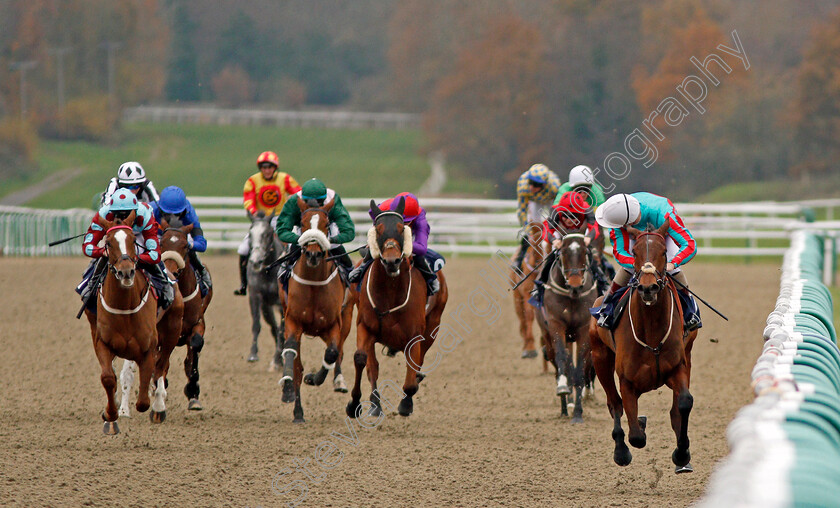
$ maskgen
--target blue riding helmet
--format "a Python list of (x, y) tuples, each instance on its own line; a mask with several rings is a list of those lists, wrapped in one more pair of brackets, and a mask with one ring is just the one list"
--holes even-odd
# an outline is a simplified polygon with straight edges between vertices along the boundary
[(138, 202), (136, 196), (128, 190), (124, 189), (119, 189), (112, 197), (109, 209), (112, 211), (119, 211), (123, 210), (128, 211), (138, 209)]
[(176, 186), (170, 186), (162, 190), (158, 204), (161, 211), (171, 214), (178, 214), (186, 210), (188, 202), (184, 191), (180, 188)]

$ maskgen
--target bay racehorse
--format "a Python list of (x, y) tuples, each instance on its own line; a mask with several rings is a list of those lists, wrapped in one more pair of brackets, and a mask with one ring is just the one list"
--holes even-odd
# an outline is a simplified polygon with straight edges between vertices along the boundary
[(592, 365), (589, 335), (590, 308), (597, 295), (597, 286), (590, 268), (592, 257), (584, 236), (581, 232), (572, 232), (565, 235), (551, 267), (545, 287), (543, 306), (537, 310), (546, 356), (556, 369), (556, 394), (561, 397), (561, 416), (567, 416), (567, 397), (571, 392), (567, 382), (571, 380), (576, 390), (572, 423), (582, 423), (582, 396)]
[(138, 257), (135, 246), (135, 235), (129, 225), (135, 222), (136, 212), (132, 211), (125, 220), (110, 221), (99, 218), (99, 225), (106, 230), (104, 240), (108, 261), (108, 272), (98, 292), (96, 312), (86, 309), (86, 314), (90, 327), (95, 352), (101, 368), (101, 382), (106, 392), (107, 404), (102, 416), (104, 421), (103, 433), (110, 435), (118, 434), (119, 430), (117, 423), (118, 414), (114, 398), (116, 390), (116, 376), (113, 369), (113, 361), (117, 356), (139, 364), (140, 378), (140, 387), (138, 399), (135, 406), (139, 412), (144, 412), (150, 408), (149, 390), (154, 389), (155, 400), (150, 416), (153, 422), (162, 422), (165, 418), (165, 371), (168, 366), (168, 356), (178, 338), (171, 333), (179, 328), (184, 307), (179, 293), (175, 291), (175, 299), (167, 312), (158, 319), (150, 282), (137, 269)]
[[(248, 213), (251, 224), (249, 231), (251, 249), (246, 272), (247, 276), (249, 301), (252, 323), (252, 342), (248, 362), (258, 362), (258, 339), (261, 329), (260, 315), (268, 323), (275, 345), (269, 371), (279, 371), (282, 364), (281, 352), (284, 341), (284, 311), (279, 295), (279, 287), (277, 277), (279, 265), (268, 269), (275, 261), (285, 253), (286, 245), (279, 241), (271, 224), (274, 212), (267, 216), (261, 211), (254, 215)], [(275, 307), (281, 316), (279, 326), (274, 313)]]
[(299, 196), (297, 202), (301, 212), (301, 233), (299, 242), (302, 252), (292, 269), (291, 277), (288, 283), (288, 294), (285, 300), (285, 329), (286, 337), (282, 351), (284, 370), (280, 383), (283, 387), (282, 401), (287, 403), (294, 402), (294, 423), (304, 423), (304, 419), (300, 391), (303, 368), (300, 355), (302, 335), (319, 336), (327, 345), (321, 369), (317, 374), (307, 374), (307, 384), (322, 385), (329, 371), (335, 370), (336, 379), (341, 375), (339, 364), (342, 354), (344, 340), (347, 334), (342, 334), (343, 315), (349, 310), (346, 320), (352, 319), (352, 306), (345, 305), (349, 296), (339, 271), (339, 267), (336, 261), (326, 259), (330, 249), (328, 215), (335, 201), (331, 202), (322, 208), (308, 208)]
[(371, 199), (371, 208), (375, 213), (374, 224), (368, 235), (368, 247), (374, 260), (362, 280), (358, 306), (357, 327), (357, 349), (354, 355), (355, 381), (346, 410), (348, 417), (361, 416), (361, 376), (366, 367), (372, 388), (370, 414), (377, 417), (382, 414), (382, 398), (377, 385), (379, 368), (375, 353), (375, 344), (379, 343), (394, 351), (403, 351), (406, 357), (406, 376), (402, 390), (404, 395), (397, 408), (400, 415), (409, 416), (413, 411), (413, 395), (418, 391), (418, 382), (424, 377), (421, 371), (426, 353), (434, 342), (448, 297), (448, 289), (443, 272), (438, 272), (440, 289), (427, 304), (426, 284), (420, 272), (411, 266), (412, 238), (410, 227), (405, 226), (402, 214), (406, 205), (402, 196), (395, 211), (381, 211)]
[[(694, 399), (689, 390), (692, 345), (697, 335), (697, 330), (684, 335), (682, 312), (675, 286), (666, 273), (666, 239), (668, 225), (667, 221), (658, 231), (649, 227), (643, 232), (631, 227), (626, 228), (635, 242), (633, 249), (635, 275), (629, 286), (629, 302), (613, 334), (608, 330), (597, 326), (595, 318), (590, 319), (590, 332), (593, 359), (598, 379), (606, 391), (608, 408), (614, 420), (612, 435), (615, 442), (614, 461), (621, 466), (627, 466), (633, 458), (624, 440), (625, 434), (621, 425), (622, 414), (627, 413), (630, 445), (641, 449), (646, 443), (645, 425), (647, 418), (638, 416), (638, 399), (642, 394), (666, 385), (674, 392), (670, 417), (677, 445), (671, 457), (678, 473), (694, 471), (690, 463), (688, 422)], [(618, 375), (620, 395), (615, 386), (614, 374)], [(595, 305), (602, 303), (600, 297)]]
[[(541, 229), (535, 225), (529, 223), (528, 233), (527, 251), (523, 261), (523, 270), (525, 274), (529, 274), (524, 282), (513, 290), (514, 309), (519, 321), (519, 331), (523, 341), (523, 346), (521, 358), (536, 358), (537, 354), (533, 329), (535, 314), (535, 308), (528, 303), (535, 279), (539, 276), (539, 270), (534, 270), (546, 255), (541, 242)], [(519, 281), (522, 275), (518, 270), (511, 268), (510, 279), (512, 287)], [(544, 364), (544, 371), (547, 371), (547, 364)]]

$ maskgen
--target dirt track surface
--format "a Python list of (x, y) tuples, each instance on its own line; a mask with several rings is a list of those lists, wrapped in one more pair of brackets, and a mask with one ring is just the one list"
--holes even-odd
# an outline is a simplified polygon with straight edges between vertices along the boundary
[[(187, 414), (181, 347), (173, 354), (166, 423), (153, 426), (145, 413), (119, 420), (121, 434), (104, 437), (99, 413), (106, 403), (86, 321), (73, 319), (80, 303), (73, 289), (87, 262), (83, 259), (0, 259), (0, 450), (0, 504), (22, 506), (286, 506), (301, 490), (278, 493), (285, 485), (307, 486), (302, 506), (687, 506), (702, 495), (713, 467), (728, 452), (724, 430), (736, 411), (751, 400), (748, 375), (761, 347), (761, 330), (777, 294), (779, 269), (773, 264), (733, 265), (691, 263), (687, 271), (692, 287), (731, 318), (728, 324), (704, 309), (704, 324), (694, 349), (692, 390), (695, 400), (689, 428), (694, 474), (675, 476), (670, 458), (675, 442), (667, 414), (672, 394), (667, 388), (641, 397), (640, 412), (648, 416), (648, 447), (633, 451), (633, 464), (621, 469), (612, 462), (611, 422), (601, 387), (584, 407), (585, 424), (573, 426), (561, 416), (552, 376), (543, 375), (541, 361), (519, 359), (521, 345), (509, 294), (504, 297), (499, 318), (477, 316), (466, 304), (472, 293), (474, 306), (486, 306), (476, 288), (490, 289), (478, 273), (488, 265), (485, 259), (454, 259), (446, 265), (451, 298), (442, 322), (458, 327), (453, 313), (460, 304), (464, 326), (472, 329), (452, 351), (444, 354), (436, 343), (426, 360), (441, 352), (440, 363), (419, 388), (412, 417), (404, 418), (391, 411), (373, 430), (355, 425), (355, 446), (330, 435), (334, 432), (348, 435), (344, 409), (350, 394), (333, 393), (330, 380), (322, 387), (302, 387), (306, 424), (292, 425), (292, 406), (280, 402), (279, 374), (267, 372), (271, 342), (265, 327), (260, 338), (260, 363), (246, 363), (251, 334), (246, 299), (230, 294), (237, 282), (236, 257), (205, 257), (218, 290), (207, 317), (206, 345), (201, 358), (201, 397), (206, 410)], [(406, 371), (403, 357), (384, 358), (380, 354), (380, 378), (402, 383)], [(307, 373), (320, 365), (324, 349), (320, 339), (303, 339), (303, 361)], [(314, 464), (313, 454), (329, 437), (339, 448), (327, 461), (340, 461), (327, 471)], [(355, 331), (345, 344), (344, 372), (352, 384)], [(306, 462), (315, 480), (292, 470)], [(370, 395), (370, 385), (364, 377), (363, 399)]]

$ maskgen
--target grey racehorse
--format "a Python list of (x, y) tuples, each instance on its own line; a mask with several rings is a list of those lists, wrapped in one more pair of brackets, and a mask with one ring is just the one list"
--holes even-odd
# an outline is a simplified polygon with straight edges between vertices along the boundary
[[(279, 371), (282, 364), (282, 346), (285, 340), (284, 333), (284, 311), (279, 297), (277, 273), (280, 266), (273, 267), (266, 272), (266, 268), (285, 253), (287, 246), (279, 241), (271, 224), (274, 214), (266, 216), (261, 211), (255, 215), (249, 214), (251, 225), (249, 231), (251, 249), (247, 269), (248, 294), (252, 321), (252, 343), (248, 362), (258, 362), (258, 338), (261, 328), (260, 314), (270, 326), (275, 343), (275, 350), (269, 370)], [(279, 325), (274, 312), (275, 306), (279, 312)]]

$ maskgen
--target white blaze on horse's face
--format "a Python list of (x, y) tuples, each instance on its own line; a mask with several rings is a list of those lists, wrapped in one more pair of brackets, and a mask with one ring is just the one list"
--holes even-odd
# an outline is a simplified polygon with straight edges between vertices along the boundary
[(117, 264), (125, 265), (124, 261), (128, 259), (127, 234), (125, 230), (121, 229), (114, 232), (113, 238), (116, 240), (120, 251), (120, 258), (115, 265), (115, 276), (123, 287), (128, 288), (133, 287), (135, 270), (133, 262), (130, 267), (117, 268)]
[(261, 240), (268, 227), (268, 222), (258, 221), (253, 223), (249, 233), (250, 235), (251, 250), (250, 259), (249, 259), (252, 264), (258, 264), (265, 256), (265, 247), (262, 243)]
[(127, 255), (127, 243), (126, 245), (127, 236), (126, 232), (122, 230), (115, 231), (114, 237), (117, 241), (119, 246), (121, 255)]
[(310, 229), (313, 230), (318, 230), (318, 227), (320, 218), (318, 214), (313, 214), (313, 215), (310, 220)]

